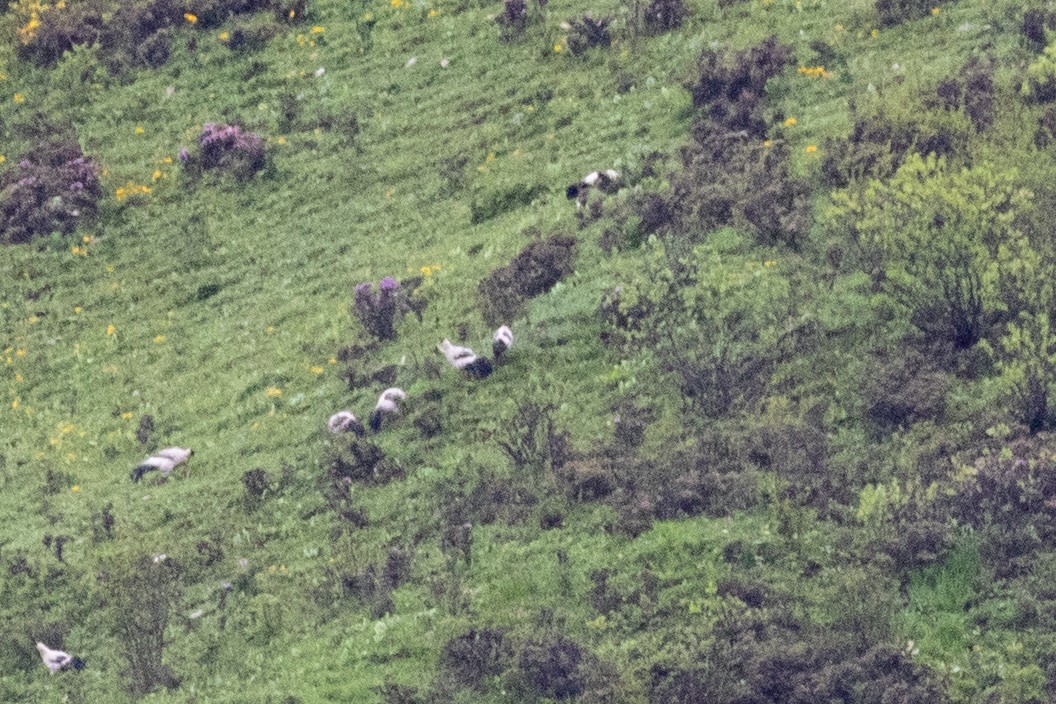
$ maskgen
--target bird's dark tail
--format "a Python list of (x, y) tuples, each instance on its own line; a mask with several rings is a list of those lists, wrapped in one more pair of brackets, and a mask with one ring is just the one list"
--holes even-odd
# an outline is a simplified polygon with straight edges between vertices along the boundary
[(70, 668), (74, 670), (80, 671), (86, 667), (85, 661), (77, 657), (73, 657), (70, 663)]
[(372, 431), (375, 433), (379, 432), (382, 424), (382, 412), (379, 410), (374, 410), (369, 417), (369, 425)]
[(566, 190), (566, 197), (568, 200), (572, 200), (578, 197), (580, 190), (579, 184), (571, 184)]
[(138, 482), (143, 476), (147, 472), (157, 468), (152, 466), (144, 464), (136, 467), (131, 474), (131, 478), (133, 482)]
[(478, 356), (473, 362), (463, 367), (463, 370), (475, 378), (480, 379), (488, 378), (493, 370), (492, 363), (485, 357)]

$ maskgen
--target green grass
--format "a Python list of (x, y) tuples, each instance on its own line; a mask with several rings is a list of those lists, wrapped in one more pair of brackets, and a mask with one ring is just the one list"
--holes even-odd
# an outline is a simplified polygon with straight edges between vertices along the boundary
[[(599, 342), (598, 301), (619, 270), (634, 270), (636, 252), (607, 257), (596, 245), (597, 230), (581, 231), (577, 272), (511, 322), (518, 340), (511, 364), (485, 384), (471, 387), (448, 368), (434, 381), (423, 372), (435, 344), (465, 324), (481, 345), (490, 335), (479, 314), (478, 283), (528, 244), (528, 230), (577, 232), (563, 187), (591, 169), (630, 164), (644, 150), (672, 153), (688, 139), (692, 62), (704, 46), (744, 47), (774, 33), (795, 46), (800, 65), (811, 65), (810, 41), (828, 40), (848, 59), (832, 81), (788, 73), (773, 83), (773, 110), (798, 119), (787, 131), (799, 171), (816, 178), (818, 161), (803, 149), (850, 130), (849, 101), (870, 90), (893, 91), (891, 64), (903, 64), (909, 87), (925, 86), (955, 71), (985, 36), (1003, 56), (1019, 50), (1003, 10), (972, 1), (943, 6), (943, 14), (877, 33), (871, 2), (752, 2), (721, 10), (712, 2), (693, 3), (690, 22), (674, 34), (616, 43), (581, 59), (552, 52), (562, 20), (585, 13), (624, 15), (620, 3), (553, 0), (544, 30), (519, 43), (501, 44), (492, 20), (499, 3), (437, 3), (439, 17), (379, 2), (353, 5), (318, 0), (311, 21), (327, 28), (315, 47), (296, 41), (308, 26), (287, 30), (256, 55), (234, 55), (211, 33), (180, 26), (169, 64), (119, 80), (100, 73), (74, 102), (60, 92), (79, 53), (54, 73), (17, 63), (10, 38), (0, 48), (0, 121), (8, 167), (31, 142), (16, 126), (35, 110), (73, 123), (82, 146), (104, 164), (107, 195), (99, 223), (76, 234), (0, 252), (0, 557), (27, 554), (41, 570), (60, 567), (42, 544), (44, 534), (70, 534), (65, 569), (81, 581), (60, 587), (69, 603), (45, 611), (35, 596), (4, 606), (24, 624), (63, 621), (70, 650), (82, 649), (91, 665), (80, 678), (46, 677), (37, 663), (0, 674), (0, 700), (125, 702), (119, 650), (105, 613), (107, 585), (94, 577), (115, 551), (165, 552), (191, 570), (169, 632), (168, 662), (183, 679), (182, 688), (149, 696), (153, 702), (380, 701), (373, 688), (387, 681), (424, 684), (446, 640), (482, 623), (528, 635), (540, 609), (563, 617), (568, 632), (637, 678), (634, 629), (599, 619), (588, 603), (592, 569), (615, 568), (614, 583), (632, 591), (645, 565), (659, 576), (665, 627), (681, 619), (705, 631), (711, 616), (697, 614), (721, 577), (739, 569), (800, 594), (798, 556), (750, 567), (726, 565), (720, 553), (730, 540), (771, 544), (768, 513), (660, 522), (637, 540), (607, 534), (610, 508), (573, 506), (560, 530), (492, 525), (474, 530), (473, 564), (464, 576), (470, 610), (450, 615), (427, 586), (443, 572), (444, 560), (432, 536), (417, 550), (411, 582), (395, 592), (396, 613), (376, 621), (354, 598), (339, 598), (327, 575), (327, 565), (373, 561), (435, 520), (435, 495), (457, 471), (510, 470), (491, 436), (528, 391), (557, 404), (556, 420), (582, 451), (611, 439), (610, 407), (621, 395), (611, 372), (621, 359)], [(324, 421), (340, 407), (366, 415), (381, 387), (347, 390), (331, 358), (364, 333), (348, 315), (353, 285), (438, 265), (423, 287), (430, 304), (421, 323), (409, 316), (377, 362), (400, 364), (396, 382), (416, 398), (429, 389), (442, 390), (446, 429), (440, 440), (421, 441), (409, 420), (398, 421), (377, 442), (408, 470), (408, 479), (383, 487), (353, 489), (371, 525), (340, 539), (317, 486), (328, 448)], [(977, 554), (964, 547), (912, 580), (903, 628), (928, 663), (961, 663), (970, 625), (963, 609), (980, 579)], [(194, 186), (169, 159), (195, 141), (204, 121), (238, 121), (266, 135), (273, 168), (247, 184), (211, 179)], [(195, 448), (188, 470), (163, 483), (131, 484), (128, 471), (146, 454), (135, 438), (140, 417), (155, 418), (154, 443)], [(282, 94), (295, 95), (306, 121), (317, 110), (356, 114), (362, 131), (352, 140), (313, 128), (279, 130)], [(525, 202), (473, 225), (471, 196), (512, 182), (535, 189)], [(683, 428), (676, 407), (641, 381), (634, 390), (659, 399), (660, 417), (645, 449), (662, 459)], [(254, 514), (242, 510), (242, 474), (258, 466), (289, 483)], [(220, 583), (251, 574), (256, 592), (233, 595), (224, 632), (214, 611)], [(92, 541), (93, 516), (112, 503), (116, 541)], [(369, 50), (362, 48), (352, 19), (367, 10), (379, 17)], [(152, 185), (142, 202), (118, 204), (112, 194), (129, 181)], [(224, 557), (203, 567), (197, 546), (205, 540), (220, 543)], [(513, 702), (518, 694), (490, 690), (472, 701)], [(555, 554), (561, 549), (570, 557), (564, 593)], [(48, 471), (59, 474), (57, 494), (41, 491)], [(634, 79), (629, 93), (614, 88), (620, 72)], [(197, 52), (183, 48), (192, 33), (200, 34)], [(87, 257), (70, 253), (86, 235)], [(640, 686), (630, 685), (631, 701), (644, 701)]]

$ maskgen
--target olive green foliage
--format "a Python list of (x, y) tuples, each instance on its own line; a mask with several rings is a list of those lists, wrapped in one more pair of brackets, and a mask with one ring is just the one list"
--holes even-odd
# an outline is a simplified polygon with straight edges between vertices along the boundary
[(1021, 94), (1025, 97), (1038, 102), (1049, 102), (1056, 99), (1056, 44), (1050, 43), (1036, 59), (1027, 67), (1021, 89)]
[(969, 348), (981, 339), (999, 316), (1019, 296), (1002, 261), (1010, 266), (1020, 252), (1029, 248), (1024, 235), (1014, 227), (1015, 210), (1027, 201), (1029, 194), (1017, 186), (1015, 172), (994, 172), (986, 166), (958, 169), (948, 167), (942, 158), (910, 156), (890, 181), (871, 180), (861, 189), (836, 194), (830, 216), (835, 224), (845, 230), (855, 246), (861, 268), (910, 311), (910, 320), (923, 332), (944, 337), (959, 349)]
[(727, 230), (682, 255), (655, 241), (646, 252), (640, 276), (625, 284), (619, 295), (619, 314), (625, 316), (642, 307), (650, 312), (643, 322), (630, 330), (628, 345), (650, 349), (663, 369), (678, 376), (683, 396), (707, 417), (717, 418), (736, 410), (744, 410), (760, 398), (778, 356), (785, 321), (792, 315), (789, 284), (770, 261), (762, 262), (748, 255), (742, 242)]

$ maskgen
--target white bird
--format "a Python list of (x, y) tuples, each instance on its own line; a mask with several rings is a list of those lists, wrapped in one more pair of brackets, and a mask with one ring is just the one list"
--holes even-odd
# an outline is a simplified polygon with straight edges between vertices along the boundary
[(359, 436), (363, 436), (365, 432), (364, 425), (349, 411), (343, 410), (334, 414), (329, 418), (327, 426), (330, 432), (334, 434), (338, 434), (346, 432), (353, 432)]
[(380, 430), (383, 416), (389, 414), (397, 414), (399, 411), (396, 400), (406, 400), (407, 396), (402, 389), (394, 387), (382, 392), (375, 407), (368, 420), (372, 431), (376, 433)]
[(131, 477), (134, 482), (138, 482), (146, 472), (157, 470), (166, 478), (175, 467), (189, 459), (194, 450), (173, 447), (163, 449), (145, 460), (132, 471)]
[(40, 642), (36, 642), (36, 647), (40, 654), (44, 664), (47, 666), (52, 675), (59, 671), (69, 669), (80, 670), (85, 667), (85, 662), (79, 658), (72, 656), (64, 651), (52, 649)]
[(577, 205), (577, 210), (585, 205), (591, 189), (596, 187), (605, 193), (612, 193), (618, 190), (621, 182), (621, 176), (619, 172), (613, 169), (591, 171), (577, 183), (570, 185), (566, 191), (566, 197), (570, 200), (576, 199)]
[(466, 372), (472, 376), (479, 379), (485, 378), (492, 373), (492, 363), (485, 357), (479, 356), (469, 348), (455, 345), (445, 338), (437, 347), (444, 355), (451, 365), (460, 370)]
[(503, 325), (494, 331), (493, 338), (492, 348), (496, 363), (500, 363), (505, 352), (511, 348), (513, 343), (513, 333), (507, 325)]

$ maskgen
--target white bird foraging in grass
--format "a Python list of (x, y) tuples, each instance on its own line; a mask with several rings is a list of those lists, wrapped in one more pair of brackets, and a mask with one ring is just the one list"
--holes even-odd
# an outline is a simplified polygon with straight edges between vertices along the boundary
[(481, 379), (485, 378), (492, 373), (492, 363), (485, 357), (479, 356), (472, 349), (452, 344), (447, 338), (437, 346), (450, 364), (456, 368), (467, 373), (476, 378)]
[(612, 193), (618, 190), (621, 182), (621, 176), (619, 172), (613, 169), (592, 171), (577, 183), (570, 185), (566, 191), (566, 197), (570, 200), (576, 199), (577, 210), (585, 205), (591, 189), (596, 188), (605, 193)]
[(357, 435), (362, 437), (365, 432), (364, 425), (349, 411), (343, 410), (334, 414), (329, 418), (327, 426), (330, 433), (334, 434), (338, 434), (346, 432), (353, 432)]
[(383, 415), (396, 414), (400, 411), (395, 401), (407, 399), (407, 395), (402, 389), (394, 387), (382, 392), (377, 403), (368, 420), (372, 431), (376, 433), (380, 431)]
[(496, 364), (501, 363), (503, 355), (512, 347), (513, 341), (513, 333), (507, 325), (503, 325), (494, 331), (493, 338), (492, 348)]
[(52, 649), (40, 642), (36, 642), (36, 647), (41, 656), (43, 662), (48, 668), (52, 675), (61, 670), (73, 669), (79, 671), (85, 667), (85, 662), (79, 658), (72, 656), (64, 651)]
[(189, 459), (194, 451), (188, 449), (174, 447), (161, 450), (145, 460), (132, 471), (131, 477), (134, 482), (138, 482), (146, 472), (157, 470), (163, 477), (167, 477), (175, 467)]

